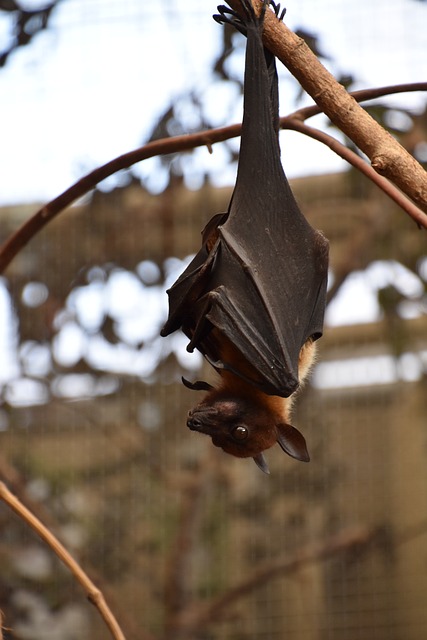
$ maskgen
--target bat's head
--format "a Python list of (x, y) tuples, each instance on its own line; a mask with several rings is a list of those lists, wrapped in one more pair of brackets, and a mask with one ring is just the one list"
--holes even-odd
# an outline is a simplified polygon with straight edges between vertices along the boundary
[(214, 445), (221, 448), (226, 452), (237, 457), (253, 457), (258, 466), (268, 474), (268, 467), (263, 452), (278, 443), (287, 454), (301, 461), (310, 461), (305, 440), (301, 433), (294, 427), (283, 421), (283, 416), (276, 410), (272, 408), (273, 402), (272, 397), (254, 392), (253, 397), (230, 394), (211, 389), (202, 402), (188, 413), (187, 425), (190, 429), (210, 436)]

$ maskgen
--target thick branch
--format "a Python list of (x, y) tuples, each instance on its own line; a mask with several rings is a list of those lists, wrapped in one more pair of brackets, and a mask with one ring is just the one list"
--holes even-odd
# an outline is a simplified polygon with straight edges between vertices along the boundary
[[(272, 11), (266, 11), (264, 38), (266, 46), (279, 58), (301, 85), (333, 123), (343, 131), (370, 160), (373, 168), (380, 174), (388, 178), (414, 201), (423, 211), (427, 212), (427, 174), (418, 162), (384, 129), (368, 114), (320, 62), (304, 41), (294, 33), (282, 22), (277, 19)], [(241, 10), (239, 0), (229, 0), (229, 4), (237, 11)], [(262, 0), (252, 0), (260, 8)]]

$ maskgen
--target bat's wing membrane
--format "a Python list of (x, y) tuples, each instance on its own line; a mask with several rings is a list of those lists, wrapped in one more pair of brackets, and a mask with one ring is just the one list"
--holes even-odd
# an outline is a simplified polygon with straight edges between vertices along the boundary
[[(275, 171), (282, 172), (281, 165), (269, 167), (272, 182), (265, 181), (254, 188), (247, 181), (245, 189), (235, 190), (228, 215), (215, 216), (208, 224), (204, 232), (205, 240), (215, 233), (219, 236), (210, 252), (205, 243), (187, 268), (168, 292), (170, 305), (169, 318), (162, 330), (164, 336), (181, 327), (191, 340), (189, 349), (198, 348), (218, 369), (226, 368), (245, 378), (245, 372), (234, 369), (230, 363), (220, 361), (212, 348), (208, 336), (213, 326), (232, 343), (256, 373), (256, 378), (249, 379), (256, 387), (268, 394), (288, 396), (298, 387), (298, 362), (300, 349), (309, 337), (316, 339), (322, 335), (328, 261), (328, 244), (321, 234), (311, 227), (300, 212), (284, 175), (274, 176)], [(263, 218), (262, 225), (259, 218), (261, 210)]]
[(216, 250), (209, 253), (205, 244), (199, 251), (185, 270), (174, 284), (167, 292), (169, 297), (169, 316), (167, 321), (161, 331), (161, 335), (165, 336), (182, 327), (186, 334), (185, 328), (188, 323), (186, 320), (190, 313), (192, 318), (198, 301), (205, 291), (208, 285), (211, 271), (215, 260)]
[[(261, 211), (263, 206), (253, 201), (263, 195), (258, 192), (251, 195), (250, 188), (242, 200), (234, 195), (228, 219), (219, 229), (219, 245), (209, 277), (209, 293), (204, 296), (204, 318), (228, 338), (259, 375), (252, 383), (267, 394), (289, 396), (298, 387), (298, 363), (300, 349), (309, 337), (317, 338), (321, 335), (324, 310), (324, 293), (326, 286), (328, 244), (324, 238), (308, 224), (298, 209), (288, 214), (284, 211), (274, 212), (274, 201), (269, 200), (270, 211), (264, 211), (264, 225), (250, 211)], [(192, 344), (208, 354), (208, 346), (201, 333)], [(246, 206), (245, 225), (241, 224), (242, 214), (234, 215), (234, 207)], [(244, 377), (244, 373), (234, 370), (224, 361), (223, 366)], [(278, 200), (283, 206), (283, 193)]]

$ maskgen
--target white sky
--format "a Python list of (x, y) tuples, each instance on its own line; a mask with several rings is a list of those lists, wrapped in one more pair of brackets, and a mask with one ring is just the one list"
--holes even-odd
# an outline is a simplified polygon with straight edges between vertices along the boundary
[[(157, 114), (168, 105), (171, 98), (190, 88), (206, 89), (210, 107), (228, 124), (240, 118), (241, 103), (231, 104), (232, 94), (225, 98), (219, 83), (213, 83), (207, 72), (220, 46), (221, 28), (211, 19), (216, 3), (197, 0), (172, 0), (143, 3), (138, 0), (63, 0), (53, 16), (49, 30), (36, 38), (32, 44), (17, 51), (0, 72), (0, 204), (51, 199), (88, 171), (118, 155), (142, 144)], [(361, 87), (426, 80), (427, 22), (427, 4), (414, 0), (346, 0), (288, 0), (286, 21), (291, 28), (301, 27), (320, 36), (322, 49), (333, 58), (331, 71), (351, 73), (359, 79)], [(285, 169), (289, 176), (334, 170), (343, 165), (331, 152), (297, 134), (286, 132), (282, 141)], [(220, 151), (210, 155), (204, 149), (198, 158), (220, 183), (233, 181), (233, 175), (224, 171)], [(285, 114), (294, 108), (294, 90), (284, 77), (281, 83), (281, 113)], [(425, 98), (418, 94), (396, 98), (397, 103), (422, 107)], [(7, 22), (0, 22), (0, 43), (7, 43)], [(141, 163), (141, 172), (149, 173), (150, 163)]]

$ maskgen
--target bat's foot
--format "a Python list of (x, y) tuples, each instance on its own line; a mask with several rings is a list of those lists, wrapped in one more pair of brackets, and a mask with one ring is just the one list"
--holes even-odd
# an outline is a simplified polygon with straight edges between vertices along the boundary
[[(246, 36), (247, 34), (247, 25), (252, 22), (257, 25), (262, 25), (266, 9), (270, 2), (270, 0), (264, 0), (259, 18), (255, 13), (251, 0), (240, 0), (243, 11), (245, 12), (246, 18), (242, 18), (236, 11), (224, 5), (219, 5), (217, 9), (219, 13), (213, 16), (214, 20), (221, 24), (229, 24), (235, 28), (241, 33)], [(273, 9), (277, 17), (280, 11), (280, 4), (272, 3)], [(286, 9), (282, 13), (282, 17), (284, 16)]]
[(245, 36), (247, 35), (247, 31), (244, 23), (240, 16), (237, 12), (230, 8), (224, 5), (217, 6), (218, 14), (213, 15), (213, 19), (220, 24), (229, 24)]

